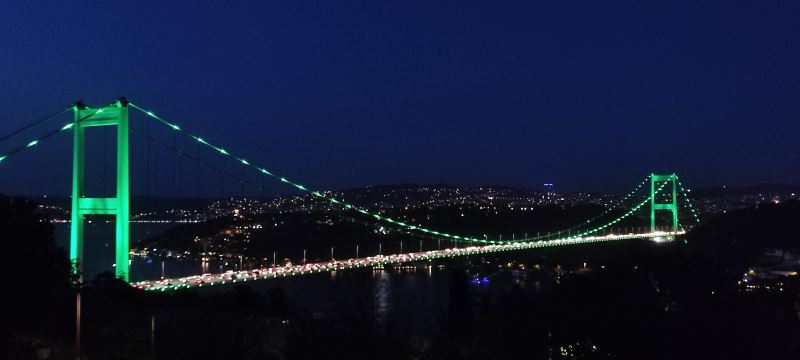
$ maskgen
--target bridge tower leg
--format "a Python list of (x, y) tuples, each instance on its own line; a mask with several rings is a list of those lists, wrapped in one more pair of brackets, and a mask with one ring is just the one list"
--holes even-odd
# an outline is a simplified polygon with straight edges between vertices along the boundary
[[(74, 121), (73, 174), (71, 214), (70, 255), (74, 273), (80, 273), (82, 269), (84, 237), (84, 216), (91, 214), (115, 215), (115, 272), (116, 276), (127, 282), (129, 278), (129, 202), (130, 198), (129, 189), (129, 130), (127, 101), (120, 99), (111, 106), (98, 108), (89, 108), (77, 103), (74, 108)], [(96, 126), (117, 126), (117, 156), (116, 193), (114, 197), (98, 198), (86, 197), (84, 184), (85, 144), (85, 128)]]
[[(675, 174), (664, 175), (660, 175), (652, 173), (651, 176), (651, 191), (650, 195), (651, 209), (650, 219), (651, 217), (651, 232), (655, 232), (656, 228), (656, 211), (661, 210), (670, 211), (672, 215), (672, 231), (677, 232), (679, 227), (678, 220), (677, 193), (677, 182)], [(659, 203), (656, 199), (656, 183), (670, 182), (672, 186), (672, 192), (671, 201), (667, 203)]]

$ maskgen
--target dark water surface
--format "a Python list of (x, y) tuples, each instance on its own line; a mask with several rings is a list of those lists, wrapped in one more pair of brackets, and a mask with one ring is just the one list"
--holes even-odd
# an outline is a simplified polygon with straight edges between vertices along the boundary
[[(389, 267), (382, 269), (359, 269), (251, 282), (246, 285), (257, 291), (264, 293), (271, 288), (280, 287), (292, 305), (326, 316), (344, 313), (356, 313), (371, 316), (377, 323), (388, 323), (413, 331), (428, 329), (434, 325), (449, 303), (449, 283), (453, 275), (453, 264), (467, 265), (471, 259), (461, 258), (442, 263), (433, 263), (399, 268)], [(165, 277), (177, 277), (207, 272), (214, 273), (236, 268), (239, 264), (235, 261), (225, 264), (214, 260), (204, 263), (194, 260), (157, 259), (134, 257), (131, 263), (131, 281), (160, 278), (163, 270)], [(90, 279), (104, 271), (113, 271), (114, 253), (114, 226), (110, 223), (87, 223), (84, 250), (86, 255), (84, 264), (85, 278)], [(486, 293), (504, 292), (515, 284), (525, 286), (520, 280), (507, 277), (493, 277), (490, 281), (473, 285), (475, 292)], [(131, 223), (131, 243), (156, 235), (174, 225)], [(69, 240), (69, 224), (57, 224), (56, 229), (56, 242), (67, 249)], [(194, 290), (209, 294), (230, 290), (228, 286)]]

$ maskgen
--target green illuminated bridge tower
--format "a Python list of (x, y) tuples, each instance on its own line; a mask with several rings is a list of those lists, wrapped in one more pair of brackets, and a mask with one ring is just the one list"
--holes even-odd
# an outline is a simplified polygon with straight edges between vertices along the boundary
[[(129, 277), (129, 202), (130, 198), (129, 189), (129, 130), (127, 101), (120, 99), (111, 106), (96, 108), (89, 108), (79, 104), (74, 105), (74, 119), (73, 176), (71, 208), (70, 258), (74, 271), (79, 273), (82, 267), (84, 238), (84, 216), (92, 214), (114, 215), (116, 227), (115, 236), (115, 275), (128, 282)], [(116, 192), (114, 197), (97, 198), (86, 197), (85, 180), (85, 128), (96, 126), (117, 126), (117, 159)]]
[[(672, 216), (672, 231), (677, 232), (679, 228), (678, 218), (677, 187), (677, 177), (675, 173), (666, 175), (651, 174), (650, 179), (651, 186), (650, 197), (651, 209), (650, 213), (651, 225), (651, 232), (656, 232), (656, 211), (661, 210), (666, 211), (670, 211)], [(666, 183), (671, 183), (671, 201), (667, 203), (659, 203), (656, 196), (659, 189), (663, 188)], [(661, 184), (663, 185), (657, 188), (657, 184)]]
[[(447, 257), (558, 246), (585, 244), (629, 239), (672, 238), (685, 234), (686, 230), (678, 221), (678, 188), (685, 199), (682, 203), (699, 224), (700, 220), (677, 174), (652, 174), (640, 182), (630, 193), (598, 215), (572, 227), (544, 235), (504, 238), (500, 235), (496, 238), (450, 233), (426, 227), (412, 220), (390, 217), (383, 212), (348, 202), (330, 193), (314, 190), (253, 163), (161, 117), (153, 112), (121, 98), (108, 106), (88, 107), (79, 103), (65, 108), (57, 113), (11, 133), (12, 137), (34, 125), (72, 111), (74, 115), (73, 121), (0, 155), (0, 165), (19, 152), (36, 147), (44, 140), (58, 133), (73, 131), (73, 168), (70, 241), (69, 255), (75, 273), (81, 274), (84, 257), (85, 219), (87, 215), (113, 215), (115, 219), (115, 272), (118, 277), (128, 282), (130, 273), (129, 258), (130, 177), (129, 168), (129, 131), (137, 132), (129, 127), (129, 109), (133, 109), (164, 125), (175, 134), (181, 134), (222, 157), (254, 171), (260, 176), (271, 178), (311, 197), (389, 226), (395, 231), (418, 235), (423, 238), (438, 241), (450, 241), (451, 247), (423, 251), (421, 244), (419, 251), (388, 255), (363, 256), (345, 260), (334, 260), (289, 267), (276, 264), (250, 272), (242, 270), (232, 279), (228, 273), (207, 277), (196, 276), (140, 282), (132, 285), (143, 289), (164, 291), (192, 286), (205, 286), (258, 278), (280, 277), (349, 268), (429, 260)], [(117, 139), (116, 164), (116, 188), (113, 196), (95, 197), (86, 188), (86, 149), (87, 127), (116, 126)], [(645, 208), (650, 203), (650, 229), (637, 232), (620, 231), (619, 225), (624, 220), (634, 217), (637, 211)], [(672, 225), (668, 230), (656, 226), (658, 212), (670, 211)], [(617, 215), (613, 212), (627, 202), (632, 204), (623, 214)], [(649, 196), (638, 191), (645, 191), (648, 180), (650, 184)], [(165, 145), (145, 134), (139, 134), (160, 145)], [(165, 146), (181, 155), (180, 149)], [(223, 175), (228, 174), (218, 168)]]

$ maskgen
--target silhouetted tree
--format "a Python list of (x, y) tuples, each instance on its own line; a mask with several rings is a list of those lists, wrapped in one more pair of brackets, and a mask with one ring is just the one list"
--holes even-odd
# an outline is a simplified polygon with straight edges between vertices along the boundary
[[(70, 300), (73, 295), (73, 279), (67, 254), (55, 244), (53, 228), (48, 220), (37, 214), (37, 205), (27, 200), (0, 195), (0, 241), (5, 251), (2, 259), (3, 289), (4, 318), (3, 325), (5, 338), (13, 337), (27, 341), (34, 339), (44, 347), (50, 347), (54, 341), (63, 340), (71, 321)], [(20, 349), (24, 352), (31, 349)]]

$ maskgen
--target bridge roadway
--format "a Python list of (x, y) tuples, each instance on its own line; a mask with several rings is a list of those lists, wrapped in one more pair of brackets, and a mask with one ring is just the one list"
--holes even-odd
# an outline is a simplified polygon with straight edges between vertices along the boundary
[(288, 277), (356, 268), (379, 266), (462, 256), (499, 252), (559, 246), (573, 245), (633, 239), (666, 239), (685, 234), (685, 230), (674, 232), (665, 232), (661, 231), (636, 234), (632, 233), (603, 235), (540, 241), (465, 247), (388, 255), (381, 255), (352, 259), (274, 267), (235, 271), (229, 271), (224, 273), (196, 275), (185, 277), (143, 281), (130, 284), (136, 288), (151, 291), (166, 291), (240, 283), (257, 280)]

